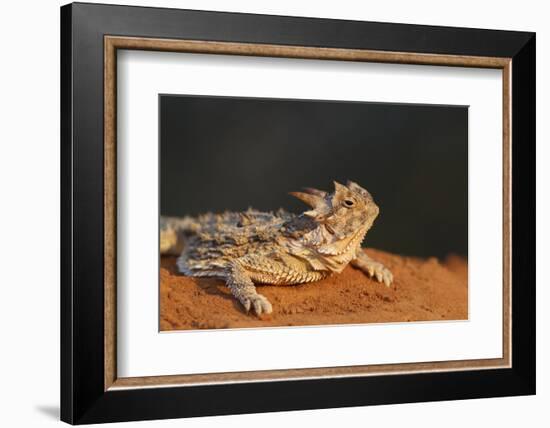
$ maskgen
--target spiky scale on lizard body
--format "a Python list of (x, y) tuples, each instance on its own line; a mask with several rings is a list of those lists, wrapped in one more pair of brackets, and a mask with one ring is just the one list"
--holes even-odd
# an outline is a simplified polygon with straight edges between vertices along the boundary
[(251, 254), (243, 257), (239, 258), (238, 262), (249, 272), (251, 277), (255, 282), (276, 285), (292, 285), (317, 281), (326, 277), (329, 273), (325, 271), (316, 271), (312, 269), (308, 263), (291, 256), (279, 254), (273, 255), (267, 257)]
[(346, 186), (335, 182), (335, 191), (331, 194), (315, 189), (307, 189), (303, 192), (290, 193), (309, 205), (313, 209), (297, 215), (280, 210), (275, 213), (256, 211), (252, 209), (240, 213), (228, 212), (220, 214), (207, 213), (196, 218), (161, 218), (161, 254), (180, 254), (177, 263), (180, 272), (193, 276), (215, 276), (224, 279), (234, 296), (242, 303), (246, 310), (252, 309), (258, 314), (271, 312), (272, 306), (266, 298), (255, 291), (254, 283), (282, 285), (293, 285), (316, 281), (343, 270), (349, 263), (389, 286), (393, 279), (391, 272), (381, 264), (369, 258), (361, 249), (361, 243), (377, 216), (379, 211), (370, 194), (356, 183), (348, 182)]

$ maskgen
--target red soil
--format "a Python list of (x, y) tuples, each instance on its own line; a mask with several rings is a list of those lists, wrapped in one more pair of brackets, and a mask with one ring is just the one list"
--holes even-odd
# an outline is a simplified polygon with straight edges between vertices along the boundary
[(160, 325), (162, 331), (171, 330), (313, 325), (448, 320), (463, 320), (468, 318), (468, 271), (467, 260), (451, 255), (443, 263), (434, 258), (426, 260), (396, 255), (376, 250), (368, 249), (367, 253), (391, 269), (394, 276), (394, 283), (390, 289), (367, 277), (360, 271), (349, 266), (340, 274), (315, 283), (293, 286), (257, 286), (258, 292), (266, 296), (273, 305), (273, 313), (259, 318), (251, 314), (246, 314), (221, 280), (192, 278), (177, 273), (176, 257), (163, 257), (161, 261), (160, 286)]

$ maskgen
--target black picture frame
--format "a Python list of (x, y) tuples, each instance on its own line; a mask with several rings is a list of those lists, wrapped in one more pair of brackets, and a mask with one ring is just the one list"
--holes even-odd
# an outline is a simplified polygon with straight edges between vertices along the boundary
[[(61, 7), (61, 420), (76, 424), (324, 408), (535, 394), (535, 101), (535, 33), (259, 15), (75, 3)], [(104, 35), (358, 49), (435, 54), (504, 57), (512, 59), (512, 243), (512, 368), (318, 379), (136, 389), (104, 391), (104, 242), (104, 160), (103, 141)]]

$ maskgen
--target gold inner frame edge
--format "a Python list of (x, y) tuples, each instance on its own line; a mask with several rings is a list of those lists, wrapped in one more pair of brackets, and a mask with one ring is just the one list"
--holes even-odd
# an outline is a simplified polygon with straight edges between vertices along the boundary
[[(209, 384), (295, 380), (321, 378), (357, 377), (362, 376), (504, 368), (511, 367), (511, 267), (511, 185), (512, 175), (511, 152), (511, 89), (512, 75), (511, 58), (416, 53), (299, 46), (150, 38), (112, 36), (106, 35), (104, 39), (104, 390), (200, 385)], [(503, 276), (503, 358), (411, 363), (255, 371), (117, 378), (116, 355), (116, 136), (117, 49), (270, 57), (405, 64), (487, 68), (501, 69), (503, 85)]]

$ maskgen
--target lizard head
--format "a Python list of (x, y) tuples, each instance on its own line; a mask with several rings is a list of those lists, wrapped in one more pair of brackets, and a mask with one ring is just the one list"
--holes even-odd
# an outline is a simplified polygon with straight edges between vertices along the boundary
[(349, 181), (344, 185), (334, 181), (334, 192), (330, 193), (315, 189), (307, 188), (302, 192), (291, 192), (292, 195), (309, 205), (312, 209), (303, 213), (303, 215), (313, 219), (317, 222), (322, 232), (324, 246), (332, 244), (343, 243), (352, 239), (355, 240), (360, 235), (359, 244), (379, 213), (379, 209), (368, 191), (352, 181)]

